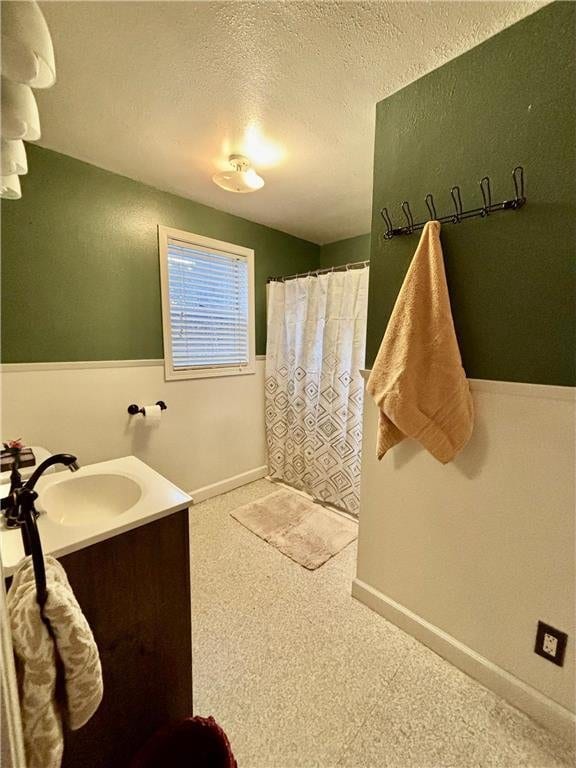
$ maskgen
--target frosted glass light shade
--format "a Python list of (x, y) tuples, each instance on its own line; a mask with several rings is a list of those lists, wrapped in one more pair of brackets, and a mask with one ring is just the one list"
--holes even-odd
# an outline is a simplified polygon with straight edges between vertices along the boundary
[(24, 144), (22, 140), (8, 140), (2, 139), (0, 149), (0, 176), (9, 176), (14, 174), (21, 175), (26, 174), (28, 169), (26, 152)]
[(19, 176), (17, 175), (11, 175), (9, 176), (4, 176), (0, 177), (0, 198), (9, 199), (21, 199), (21, 190)]
[(265, 183), (263, 178), (258, 175), (254, 169), (250, 167), (249, 159), (241, 155), (233, 154), (228, 158), (233, 170), (220, 172), (213, 175), (212, 179), (215, 184), (227, 191), (238, 193), (248, 193), (256, 191), (262, 188)]
[(13, 82), (2, 77), (1, 84), (1, 134), (3, 139), (12, 139), (37, 140), (41, 136), (39, 114), (34, 96), (29, 86)]
[(2, 0), (1, 5), (1, 55), (2, 75), (6, 78), (36, 88), (49, 88), (55, 81), (56, 75), (53, 45), (48, 27), (40, 8), (34, 0)]

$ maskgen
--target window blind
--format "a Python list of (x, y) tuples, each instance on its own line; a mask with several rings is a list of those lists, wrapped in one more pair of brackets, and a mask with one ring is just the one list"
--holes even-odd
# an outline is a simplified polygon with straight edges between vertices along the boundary
[(249, 313), (248, 309), (249, 281), (248, 263), (246, 258), (232, 254), (198, 247), (185, 242), (169, 238), (167, 252), (172, 353), (174, 369), (245, 366), (249, 364)]

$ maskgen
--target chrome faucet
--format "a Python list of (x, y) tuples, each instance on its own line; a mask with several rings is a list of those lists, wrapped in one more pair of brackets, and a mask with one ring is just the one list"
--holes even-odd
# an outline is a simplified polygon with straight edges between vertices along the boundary
[(62, 464), (74, 472), (80, 468), (76, 456), (63, 453), (51, 456), (44, 460), (34, 471), (28, 480), (23, 484), (19, 469), (19, 455), (15, 452), (13, 466), (11, 474), (9, 495), (0, 501), (0, 507), (4, 512), (7, 527), (15, 527), (19, 525), (26, 513), (30, 513), (36, 518), (39, 514), (34, 507), (34, 502), (38, 498), (38, 494), (34, 489), (37, 482), (47, 469), (56, 464)]

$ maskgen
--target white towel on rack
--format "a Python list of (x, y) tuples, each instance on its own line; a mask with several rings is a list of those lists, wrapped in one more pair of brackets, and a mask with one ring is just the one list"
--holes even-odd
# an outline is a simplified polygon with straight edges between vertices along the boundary
[[(54, 641), (42, 620), (36, 598), (36, 587), (31, 556), (25, 558), (19, 566), (8, 594), (8, 607), (15, 654), (17, 659), (24, 741), (28, 768), (60, 768), (63, 751), (62, 718), (73, 731), (85, 724), (95, 712), (103, 696), (102, 672), (97, 648), (90, 628), (73, 593), (64, 570), (54, 558), (45, 556), (47, 594), (44, 615), (49, 621), (54, 635)], [(57, 658), (61, 661), (64, 676), (65, 702), (56, 700)]]

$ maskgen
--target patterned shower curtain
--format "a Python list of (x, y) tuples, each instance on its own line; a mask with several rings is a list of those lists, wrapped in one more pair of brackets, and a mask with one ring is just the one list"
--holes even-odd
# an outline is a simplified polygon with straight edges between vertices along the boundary
[(266, 370), (266, 424), (269, 471), (271, 476), (305, 491), (314, 497), (356, 515), (359, 509), (363, 393), (364, 389), (360, 370), (364, 367), (369, 267), (269, 283)]

